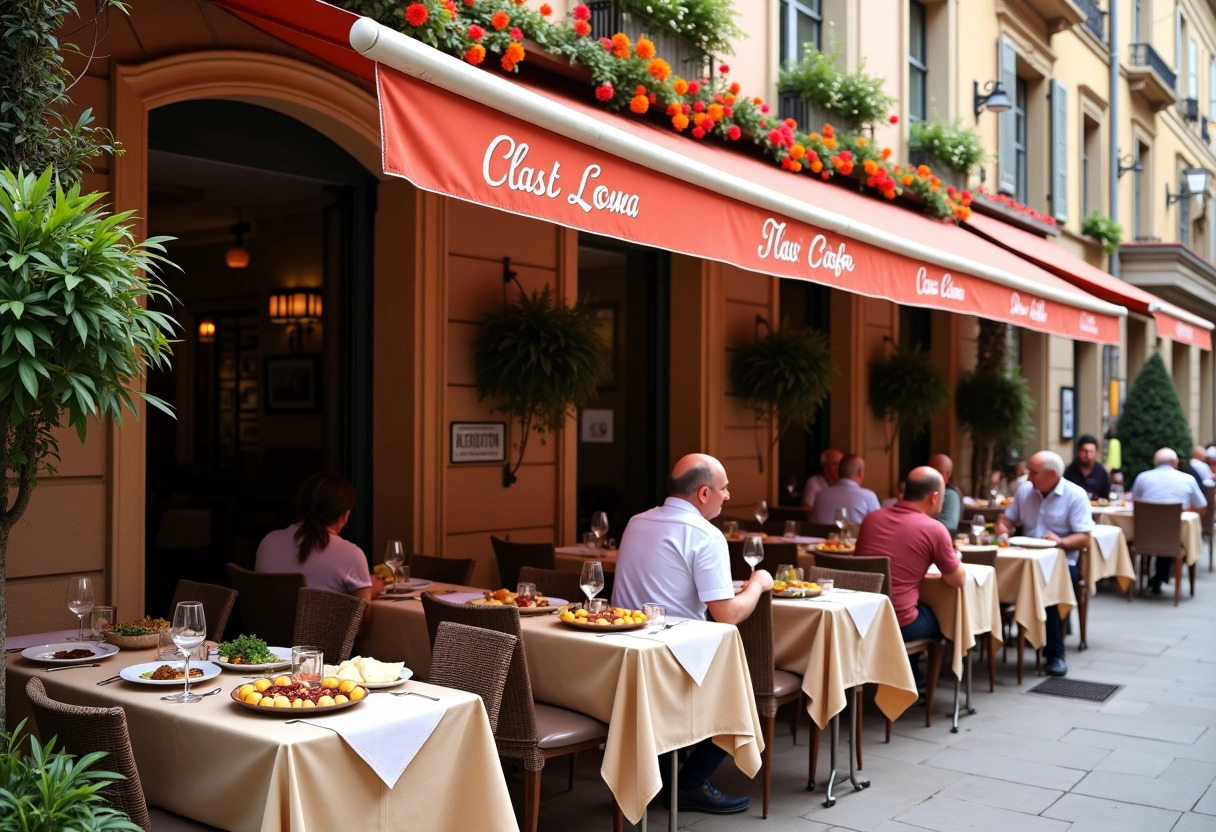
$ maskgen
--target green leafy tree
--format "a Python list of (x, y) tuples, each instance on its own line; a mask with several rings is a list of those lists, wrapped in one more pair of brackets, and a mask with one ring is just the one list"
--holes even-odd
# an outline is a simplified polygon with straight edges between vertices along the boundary
[(1123, 412), (1118, 421), (1116, 434), (1122, 445), (1123, 472), (1129, 485), (1139, 473), (1153, 467), (1152, 460), (1156, 451), (1162, 448), (1173, 448), (1181, 459), (1188, 459), (1192, 445), (1192, 434), (1184, 411), (1170, 376), (1159, 354), (1154, 353), (1146, 362), (1134, 380), (1125, 402)]
[(1015, 370), (1003, 370), (990, 368), (980, 368), (960, 379), (956, 391), (955, 409), (958, 424), (969, 432), (973, 443), (971, 488), (978, 489), (983, 482), (988, 462), (994, 458), (994, 449), (1000, 445), (1013, 446), (1023, 441), (1029, 432), (1033, 401), (1026, 380)]
[(946, 404), (949, 393), (943, 372), (931, 354), (919, 348), (898, 346), (890, 357), (873, 365), (870, 370), (869, 395), (871, 409), (878, 419), (891, 421), (891, 431), (886, 448), (892, 449), (902, 427), (908, 427), (915, 434), (921, 433)]

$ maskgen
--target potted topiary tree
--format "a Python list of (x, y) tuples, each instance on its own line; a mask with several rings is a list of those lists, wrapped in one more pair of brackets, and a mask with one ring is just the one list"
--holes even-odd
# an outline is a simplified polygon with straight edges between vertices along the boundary
[(996, 446), (1001, 443), (1015, 445), (1025, 439), (1030, 427), (1030, 415), (1033, 403), (1026, 380), (1015, 370), (982, 369), (962, 377), (957, 387), (955, 406), (959, 426), (969, 431), (973, 444), (971, 482), (973, 491), (985, 481), (986, 468)]
[(1117, 424), (1116, 435), (1120, 441), (1122, 450), (1122, 468), (1128, 487), (1138, 474), (1153, 467), (1152, 463), (1155, 452), (1162, 448), (1173, 448), (1183, 460), (1189, 457), (1192, 444), (1192, 436), (1187, 419), (1169, 374), (1160, 355), (1154, 352), (1145, 363), (1133, 382)]
[(891, 429), (886, 448), (890, 451), (903, 427), (908, 427), (918, 434), (925, 429), (946, 404), (948, 392), (944, 375), (930, 354), (917, 347), (896, 346), (891, 356), (871, 366), (869, 382), (870, 407), (877, 418), (890, 422)]

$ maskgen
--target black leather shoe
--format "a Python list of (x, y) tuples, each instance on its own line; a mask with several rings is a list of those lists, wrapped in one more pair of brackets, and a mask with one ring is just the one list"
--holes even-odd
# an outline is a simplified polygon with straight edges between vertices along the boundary
[(1062, 677), (1067, 675), (1067, 666), (1064, 658), (1052, 658), (1046, 660), (1045, 667), (1045, 671), (1046, 675), (1056, 677)]
[(724, 794), (707, 780), (701, 787), (696, 789), (680, 788), (678, 792), (678, 811), (693, 811), (714, 814), (732, 814), (744, 811), (749, 807), (749, 799), (745, 796), (732, 796)]

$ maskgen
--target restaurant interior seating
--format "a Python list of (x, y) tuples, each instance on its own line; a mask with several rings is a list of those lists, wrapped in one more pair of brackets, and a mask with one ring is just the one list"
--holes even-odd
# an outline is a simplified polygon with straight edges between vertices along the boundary
[(482, 699), (492, 731), (496, 731), (509, 668), (518, 639), (512, 635), (443, 620), (438, 626), (434, 642), (428, 680), (430, 684), (457, 689), (476, 694)]
[(147, 806), (130, 740), (125, 713), (121, 707), (104, 708), (80, 706), (60, 702), (49, 697), (41, 680), (32, 677), (27, 683), (25, 691), (33, 712), (38, 732), (44, 744), (53, 737), (57, 737), (57, 747), (64, 749), (78, 758), (92, 752), (105, 752), (100, 768), (120, 774), (122, 778), (110, 783), (101, 794), (110, 805), (126, 813), (131, 821), (147, 832), (171, 832), (193, 830), (213, 830), (210, 826)]
[(802, 528), (801, 533), (809, 536), (816, 537), (827, 538), (832, 534), (839, 534), (839, 529), (833, 524), (820, 524), (806, 521)]
[[(574, 765), (573, 755), (580, 751), (598, 747), (607, 741), (608, 726), (583, 714), (534, 701), (528, 673), (526, 654), (523, 648), (518, 607), (513, 606), (481, 607), (447, 602), (425, 591), (421, 597), (430, 641), (433, 648), (440, 623), (446, 621), (507, 633), (519, 639), (513, 653), (495, 737), (500, 756), (522, 760), (524, 771), (523, 832), (536, 832), (538, 826), (541, 776), (546, 761), (553, 757), (571, 755), (568, 784), (573, 789)], [(623, 831), (623, 814), (614, 800), (613, 832)]]
[(518, 585), (520, 568), (524, 566), (533, 566), (552, 570), (555, 565), (555, 551), (552, 543), (525, 543), (506, 540), (492, 535), (491, 540), (499, 570), (500, 585), (507, 588), (514, 588)]
[[(1151, 557), (1174, 558), (1174, 606), (1180, 603), (1182, 575), (1185, 555), (1181, 542), (1181, 517), (1182, 507), (1180, 503), (1152, 503), (1136, 499), (1133, 503), (1135, 530), (1135, 539), (1129, 542), (1129, 549), (1139, 569), (1141, 593), (1154, 572)], [(1190, 569), (1190, 595), (1194, 595), (1195, 571)]]
[(475, 562), (474, 558), (447, 558), (415, 554), (410, 559), (410, 577), (427, 579), (433, 581), (467, 586), (471, 583)]
[(304, 587), (299, 590), (291, 645), (314, 645), (320, 648), (328, 662), (335, 665), (350, 659), (363, 617), (369, 605), (366, 599), (331, 591)]
[(237, 605), (241, 620), (240, 632), (258, 635), (269, 644), (280, 645), (299, 643), (292, 641), (298, 593), (307, 583), (303, 573), (258, 573), (230, 562), (227, 566), (230, 583), (238, 592)]
[(541, 595), (559, 598), (572, 602), (580, 600), (583, 596), (579, 574), (551, 569), (544, 569), (537, 567), (525, 566), (520, 568), (519, 577), (519, 582), (530, 582), (534, 584)]
[[(764, 565), (771, 571), (779, 564), (798, 564), (798, 545), (793, 541), (777, 543), (764, 543)], [(727, 540), (730, 562), (732, 580), (748, 580), (752, 571), (750, 565), (745, 562), (742, 557), (744, 540), (733, 540)]]
[(788, 520), (803, 521), (807, 521), (810, 513), (802, 506), (778, 506), (774, 505), (769, 507), (769, 513), (768, 522), (774, 522), (783, 523)]
[(237, 590), (213, 584), (203, 583), (182, 579), (178, 583), (171, 602), (167, 618), (171, 620), (178, 603), (184, 601), (198, 601), (202, 603), (206, 622), (208, 627), (208, 638), (214, 641), (223, 641), (225, 630), (239, 594)]

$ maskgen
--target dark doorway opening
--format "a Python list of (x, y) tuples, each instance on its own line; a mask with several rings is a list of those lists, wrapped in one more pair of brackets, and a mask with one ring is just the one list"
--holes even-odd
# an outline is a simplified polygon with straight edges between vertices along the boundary
[[(819, 457), (830, 444), (830, 395), (824, 402), (809, 430), (789, 429), (782, 435), (778, 450), (779, 501), (781, 505), (796, 506), (800, 504), (803, 486), (808, 478), (820, 472)], [(803, 280), (781, 279), (779, 287), (779, 301), (782, 319), (781, 326), (808, 327), (830, 335), (830, 288)]]
[[(931, 435), (928, 429), (915, 430), (907, 426), (902, 426), (898, 437), (899, 449), (898, 465), (899, 479), (904, 480), (908, 472), (914, 467), (927, 464), (931, 451)], [(900, 344), (905, 347), (916, 347), (927, 352), (930, 351), (932, 311), (925, 308), (902, 306), (899, 309)]]

